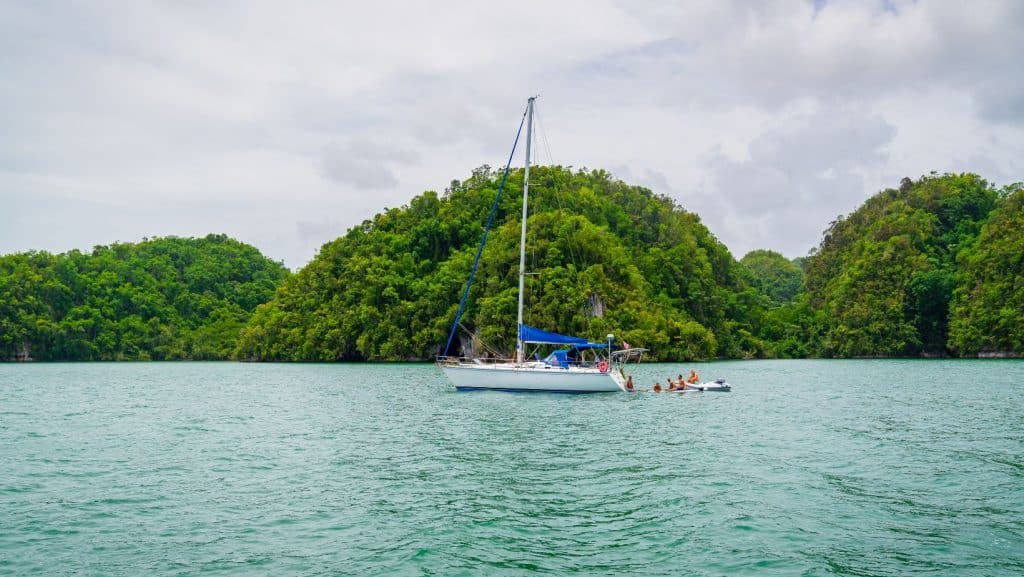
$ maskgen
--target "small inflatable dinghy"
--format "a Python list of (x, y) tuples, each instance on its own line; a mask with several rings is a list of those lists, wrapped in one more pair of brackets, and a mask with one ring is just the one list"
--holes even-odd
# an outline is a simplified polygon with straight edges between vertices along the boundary
[(724, 378), (719, 378), (714, 381), (697, 384), (688, 384), (685, 389), (677, 390), (671, 390), (666, 392), (678, 393), (701, 392), (731, 392), (731, 385), (727, 383)]

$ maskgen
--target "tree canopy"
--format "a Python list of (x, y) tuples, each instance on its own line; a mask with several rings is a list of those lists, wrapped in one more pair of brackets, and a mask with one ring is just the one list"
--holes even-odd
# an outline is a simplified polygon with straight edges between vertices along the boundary
[(950, 349), (962, 355), (1012, 352), (1024, 355), (1024, 189), (1017, 186), (1006, 189), (1002, 198), (976, 238), (967, 243), (957, 254), (958, 267), (951, 284), (953, 288), (950, 309)]
[[(739, 263), (694, 214), (643, 187), (629, 185), (602, 171), (540, 166), (531, 171), (525, 322), (538, 328), (601, 340), (608, 333), (647, 349), (659, 360), (764, 357), (829, 357), (1024, 354), (1024, 191), (1019, 184), (997, 189), (975, 174), (932, 174), (877, 193), (852, 212), (828, 224), (818, 248), (793, 261), (769, 250), (752, 250)], [(242, 359), (303, 361), (427, 359), (442, 353), (501, 178), (485, 165), (441, 194), (427, 190), (402, 207), (387, 209), (325, 245), (311, 262), (293, 275), (252, 247), (218, 234), (199, 239), (170, 237), (97, 247), (90, 253), (29, 252), (0, 257), (0, 360)], [(515, 347), (522, 170), (511, 171), (451, 354), (491, 351), (504, 357)]]
[(761, 249), (752, 251), (745, 255), (739, 262), (751, 273), (751, 284), (771, 300), (773, 304), (780, 305), (793, 301), (802, 290), (803, 274), (801, 267), (793, 261), (774, 251)]
[(268, 300), (279, 283), (289, 274), (284, 266), (261, 255), (257, 249), (221, 235), (209, 235), (203, 238), (161, 238), (95, 247), (91, 253), (76, 251), (55, 255), (40, 251), (0, 256), (0, 359), (73, 360), (230, 359), (240, 331), (257, 305)]
[[(1000, 191), (975, 174), (933, 174), (914, 181), (904, 178), (899, 188), (880, 191), (847, 217), (840, 217), (827, 228), (820, 245), (806, 263), (807, 299), (803, 313), (814, 317), (804, 342), (814, 343), (812, 353), (827, 356), (899, 356), (969, 354), (990, 346), (1020, 352), (1020, 344), (1009, 335), (1021, 333), (1024, 311), (1020, 306), (1012, 312), (1000, 305), (995, 314), (970, 312), (988, 289), (990, 303), (1012, 296), (1014, 283), (1020, 283), (1020, 266), (1013, 270), (1011, 251), (1022, 246), (1021, 210), (1017, 194), (1009, 195), (1014, 186)], [(1001, 326), (1001, 337), (985, 341), (977, 336)], [(950, 335), (951, 301), (956, 293), (954, 332)]]
[[(536, 327), (602, 340), (608, 332), (651, 348), (658, 359), (688, 359), (761, 354), (764, 345), (755, 338), (746, 312), (760, 296), (746, 284), (736, 261), (694, 215), (646, 189), (611, 178), (608, 172), (534, 166), (531, 175), (525, 322)], [(237, 353), (244, 358), (276, 360), (393, 360), (429, 358), (441, 353), (501, 178), (484, 166), (463, 182), (456, 182), (442, 195), (426, 191), (401, 208), (389, 209), (324, 246), (314, 260), (283, 284), (272, 301), (260, 307), (242, 334)], [(498, 210), (462, 322), (483, 343), (504, 355), (514, 347), (521, 204), (522, 170), (512, 171)], [(460, 347), (469, 346), (461, 332)]]

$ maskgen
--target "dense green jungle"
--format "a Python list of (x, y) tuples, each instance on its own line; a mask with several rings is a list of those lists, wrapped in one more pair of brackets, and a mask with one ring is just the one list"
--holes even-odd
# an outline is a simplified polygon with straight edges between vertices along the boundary
[(0, 358), (11, 360), (113, 360), (232, 359), (240, 332), (258, 305), (269, 301), (289, 273), (284, 266), (263, 256), (257, 249), (219, 234), (197, 239), (169, 237), (95, 247), (90, 254), (75, 250), (58, 256), (39, 251), (0, 256)]
[[(608, 333), (649, 350), (655, 360), (693, 360), (719, 358), (1013, 356), (1024, 354), (1024, 189), (1018, 184), (997, 188), (975, 174), (931, 174), (876, 193), (856, 210), (826, 225), (819, 245), (806, 256), (791, 260), (771, 250), (756, 250), (737, 260), (699, 220), (668, 197), (620, 181), (604, 171), (542, 166), (531, 171), (525, 323), (541, 328), (600, 340)], [(36, 251), (0, 256), (0, 360), (130, 360), (231, 359), (278, 361), (422, 360), (442, 353), (502, 176), (485, 165), (439, 194), (428, 190), (400, 208), (387, 209), (324, 245), (314, 259), (294, 274), (250, 246), (221, 235), (192, 238), (165, 237), (57, 254)], [(514, 348), (518, 272), (522, 170), (510, 172), (451, 353), (492, 351), (502, 356)]]

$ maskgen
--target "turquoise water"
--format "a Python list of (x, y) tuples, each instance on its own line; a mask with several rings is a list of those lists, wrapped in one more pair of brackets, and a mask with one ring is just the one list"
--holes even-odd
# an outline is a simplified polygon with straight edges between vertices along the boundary
[[(752, 361), (693, 365), (706, 378), (725, 375), (734, 385), (733, 393), (565, 395), (455, 392), (430, 365), (308, 365), (185, 363), (0, 365), (0, 575), (725, 575), (1021, 575), (1024, 571), (1024, 363), (1013, 361)], [(643, 365), (635, 373), (641, 386), (688, 370), (690, 365)]]

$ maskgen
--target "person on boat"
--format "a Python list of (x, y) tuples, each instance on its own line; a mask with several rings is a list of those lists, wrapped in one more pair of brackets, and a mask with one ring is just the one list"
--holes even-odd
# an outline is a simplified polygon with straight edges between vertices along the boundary
[(678, 385), (677, 390), (682, 391), (682, 390), (686, 390), (687, 386), (686, 382), (681, 374), (677, 375), (678, 381)]
[(681, 390), (682, 380), (678, 381), (679, 382), (673, 381), (670, 376), (668, 379), (669, 388), (668, 386), (668, 391)]
[(653, 391), (659, 393), (662, 391), (662, 388), (659, 382), (657, 382), (654, 384)]
[(627, 379), (625, 386), (626, 390), (630, 391), (634, 391), (634, 386), (631, 374)]
[(699, 382), (699, 376), (695, 371), (691, 369), (690, 375), (686, 382), (689, 384), (695, 384)]

